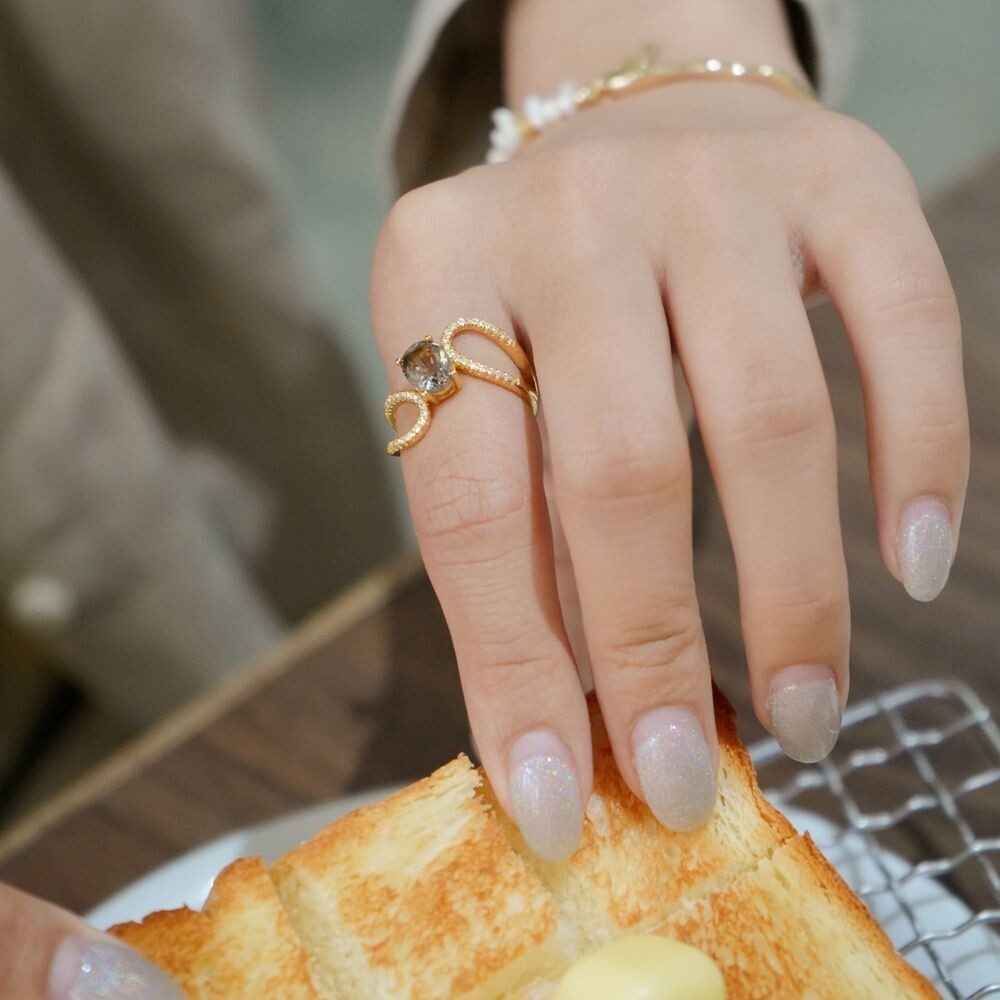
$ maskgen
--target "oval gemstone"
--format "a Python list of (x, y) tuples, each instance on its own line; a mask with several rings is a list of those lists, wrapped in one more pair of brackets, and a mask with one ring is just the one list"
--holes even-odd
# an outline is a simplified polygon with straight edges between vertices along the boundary
[(451, 381), (454, 373), (453, 365), (441, 346), (433, 341), (421, 340), (410, 346), (402, 356), (401, 365), (403, 373), (407, 380), (419, 390), (430, 393), (436, 393), (447, 387)]

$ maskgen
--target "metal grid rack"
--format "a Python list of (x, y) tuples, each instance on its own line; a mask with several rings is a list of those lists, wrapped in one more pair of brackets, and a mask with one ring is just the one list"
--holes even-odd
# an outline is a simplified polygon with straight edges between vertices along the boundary
[(772, 739), (750, 749), (770, 801), (797, 817), (800, 809), (823, 818), (806, 822), (817, 843), (879, 919), (902, 954), (929, 977), (944, 997), (967, 1000), (1000, 995), (1000, 939), (993, 930), (1000, 922), (1000, 730), (983, 702), (964, 684), (952, 680), (913, 683), (851, 707), (845, 714), (841, 738), (833, 754), (819, 765), (801, 766), (788, 761)]

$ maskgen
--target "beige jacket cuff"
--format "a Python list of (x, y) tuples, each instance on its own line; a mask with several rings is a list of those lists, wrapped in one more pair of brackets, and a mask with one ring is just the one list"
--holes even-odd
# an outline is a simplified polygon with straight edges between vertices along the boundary
[[(504, 0), (421, 0), (415, 11), (390, 101), (385, 140), (394, 188), (398, 193), (451, 174), (483, 160), (488, 144), (489, 112), (502, 103), (500, 46)], [(836, 105), (845, 97), (852, 66), (856, 33), (854, 0), (785, 0), (799, 55), (825, 103)]]

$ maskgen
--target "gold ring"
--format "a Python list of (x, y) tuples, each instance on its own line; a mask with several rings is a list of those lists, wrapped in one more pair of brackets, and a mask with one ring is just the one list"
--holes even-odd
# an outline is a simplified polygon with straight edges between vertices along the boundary
[[(431, 421), (431, 407), (447, 399), (459, 390), (458, 371), (487, 381), (513, 392), (529, 404), (533, 414), (537, 414), (538, 398), (537, 384), (531, 362), (515, 338), (495, 325), (483, 320), (458, 318), (443, 331), (439, 342), (428, 336), (410, 346), (396, 362), (413, 389), (390, 393), (385, 400), (384, 412), (387, 422), (396, 431), (396, 415), (401, 404), (410, 403), (417, 407), (417, 419), (410, 429), (387, 443), (387, 454), (396, 456), (419, 441), (426, 433)], [(513, 362), (518, 371), (516, 375), (473, 360), (460, 353), (454, 346), (455, 337), (468, 333), (476, 333), (487, 337), (499, 346)]]

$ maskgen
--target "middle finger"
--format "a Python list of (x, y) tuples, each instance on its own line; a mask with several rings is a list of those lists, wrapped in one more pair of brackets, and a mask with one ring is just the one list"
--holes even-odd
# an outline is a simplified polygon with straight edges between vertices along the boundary
[(716, 743), (709, 670), (692, 575), (690, 462), (686, 434), (674, 393), (670, 345), (661, 297), (649, 261), (625, 252), (603, 258), (599, 267), (577, 266), (572, 274), (546, 275), (546, 295), (531, 298), (523, 316), (527, 329), (546, 332), (536, 340), (535, 358), (543, 395), (555, 495), (575, 573), (595, 685), (621, 774), (665, 826), (684, 831), (707, 820), (715, 800)]

